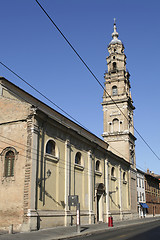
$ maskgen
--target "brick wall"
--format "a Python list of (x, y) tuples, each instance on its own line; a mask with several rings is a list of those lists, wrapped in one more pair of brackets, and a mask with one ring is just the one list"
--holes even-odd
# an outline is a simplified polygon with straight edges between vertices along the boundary
[(146, 190), (145, 188), (146, 194), (146, 202), (149, 207), (147, 210), (148, 212), (148, 214), (154, 214), (152, 215), (160, 214), (160, 195), (159, 184), (159, 180), (150, 174), (145, 174), (145, 182)]
[[(15, 230), (19, 230), (23, 221), (23, 216), (28, 206), (28, 200), (29, 198), (28, 193), (30, 178), (30, 164), (26, 160), (30, 158), (29, 154), (30, 140), (28, 136), (28, 126), (27, 117), (30, 111), (30, 106), (24, 102), (17, 101), (14, 97), (8, 93), (7, 97), (0, 96), (0, 106), (1, 110), (0, 119), (0, 174), (0, 197), (1, 201), (0, 208), (0, 228), (6, 228), (13, 223)], [(4, 169), (5, 157), (4, 153), (6, 148), (10, 148), (15, 149), (16, 153), (16, 157), (14, 163), (14, 176), (10, 177), (4, 177)]]

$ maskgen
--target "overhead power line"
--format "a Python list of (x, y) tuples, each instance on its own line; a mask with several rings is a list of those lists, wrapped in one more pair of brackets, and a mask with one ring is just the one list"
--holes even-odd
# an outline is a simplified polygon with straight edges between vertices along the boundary
[[(11, 141), (15, 142), (15, 146), (13, 143), (13, 146), (17, 148), (19, 150), (23, 150), (23, 154), (21, 151), (18, 155), (25, 158), (28, 156), (25, 153), (24, 148), (22, 148), (25, 146), (27, 150), (27, 145), (22, 144), (15, 141), (12, 139), (10, 139), (1, 135), (0, 134), (0, 139), (1, 137), (5, 139), (6, 139), (6, 141), (1, 140), (2, 143), (7, 144), (8, 144), (8, 142), (7, 140)], [(71, 164), (67, 163), (67, 165), (65, 161), (63, 158), (59, 158), (59, 169), (62, 169), (62, 171), (66, 169), (71, 171), (71, 173), (75, 174), (75, 169), (74, 171), (75, 166), (75, 162), (73, 160)], [(88, 167), (85, 166), (82, 175), (88, 176), (89, 175), (93, 177), (96, 175), (95, 172), (96, 169), (94, 169), (95, 166), (93, 166), (92, 172)], [(43, 160), (41, 158), (42, 154), (44, 157), (45, 153), (40, 150), (36, 154), (34, 151), (32, 161), (36, 161), (37, 163), (37, 157), (39, 154), (39, 158), (38, 162), (40, 165)], [(47, 168), (54, 166), (52, 165), (54, 164), (48, 161), (46, 163), (45, 161), (46, 167)], [(129, 186), (130, 186), (130, 189), (137, 191), (137, 188), (134, 188), (129, 181), (127, 181)], [(104, 180), (109, 179), (110, 174), (108, 171), (108, 175), (109, 176), (105, 175)], [(123, 179), (118, 176), (116, 176), (116, 179), (123, 182)], [(20, 146), (21, 144), (23, 147), (21, 147), (17, 146), (17, 142)], [(2, 146), (0, 146), (0, 150), (3, 150)], [(126, 169), (122, 171), (125, 172), (126, 172), (127, 174)], [(36, 150), (33, 148), (31, 148), (31, 150)], [(140, 167), (139, 167), (139, 168), (143, 169)], [(102, 162), (101, 163), (102, 165)], [(110, 170), (111, 172), (111, 169)], [(144, 171), (145, 173), (145, 170)], [(61, 176), (61, 173), (60, 174)]]
[(2, 62), (0, 62), (1, 65), (3, 66), (12, 73), (16, 76), (26, 84), (34, 90), (43, 97), (56, 107), (69, 117), (71, 119), (77, 123), (85, 129), (90, 132), (89, 130), (78, 121), (64, 110), (56, 104), (50, 99), (47, 97), (42, 93), (34, 87), (23, 78), (17, 74), (17, 73), (7, 66)]
[[(0, 138), (6, 139), (5, 140), (1, 140), (1, 142), (3, 142), (7, 144), (9, 144), (9, 142), (15, 143), (14, 144), (13, 146), (24, 151), (26, 148), (27, 150), (27, 145), (21, 142), (19, 142), (7, 137), (0, 134)], [(126, 159), (129, 163), (130, 161), (130, 159), (125, 157), (123, 154), (123, 153), (120, 152), (116, 149), (110, 146), (110, 148), (114, 150), (118, 155), (120, 157)], [(34, 152), (38, 149), (31, 147), (31, 150), (33, 150), (33, 155), (37, 156), (37, 153)], [(145, 169), (136, 163), (136, 166), (141, 169), (141, 170), (145, 172)], [(39, 155), (40, 157), (42, 153), (42, 152), (40, 149), (38, 153)], [(21, 97), (20, 95), (19, 97)], [(2, 147), (1, 148), (2, 150)]]
[[(98, 83), (100, 86), (105, 92), (113, 102), (125, 118), (128, 120), (128, 118), (126, 116), (119, 107), (110, 94), (109, 94), (101, 83), (93, 72), (83, 59), (73, 46), (69, 41), (67, 38), (62, 32), (53, 20), (42, 6), (39, 2), (40, 1), (35, 0), (39, 6), (55, 27), (65, 40), (74, 52), (77, 55), (80, 60), (88, 70), (94, 78)], [(139, 132), (133, 125), (134, 124), (131, 124), (135, 131), (146, 145), (159, 161), (160, 159), (160, 158), (150, 146), (147, 142), (142, 136)]]
[[(75, 120), (78, 123), (83, 127), (83, 125), (76, 120), (65, 111), (52, 101), (43, 94), (38, 90), (30, 84), (16, 73), (4, 64), (5, 63), (0, 62), (1, 65), (3, 66), (12, 73), (25, 83), (33, 89), (38, 93), (45, 98), (54, 105), (59, 108), (62, 112), (67, 113), (65, 114), (69, 116), (73, 119), (71, 120)], [(116, 150), (116, 149), (110, 146), (110, 147), (116, 151), (119, 155), (120, 156), (125, 159), (124, 155)], [(18, 95), (18, 97), (26, 101), (22, 96)], [(144, 169), (136, 164), (139, 168), (143, 169), (143, 171), (145, 171)], [(85, 127), (84, 127), (87, 131), (92, 132), (90, 131)], [(13, 91), (12, 89), (13, 94), (17, 94)], [(3, 137), (5, 138), (4, 135)], [(1, 136), (2, 138), (2, 135)]]

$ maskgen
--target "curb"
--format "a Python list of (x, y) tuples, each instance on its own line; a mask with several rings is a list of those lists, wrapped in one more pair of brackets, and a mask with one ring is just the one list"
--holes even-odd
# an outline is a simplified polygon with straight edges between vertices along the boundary
[(135, 225), (144, 224), (151, 222), (157, 221), (160, 220), (160, 218), (149, 219), (149, 218), (145, 221), (143, 221), (132, 223), (127, 222), (127, 226), (126, 224), (123, 224), (119, 226), (107, 227), (108, 228), (104, 229), (105, 228), (96, 230), (95, 229), (90, 231), (91, 232), (77, 233), (75, 232), (71, 234), (69, 234), (65, 236), (59, 237), (55, 237), (50, 240), (56, 240), (71, 239), (75, 237), (87, 236), (92, 235), (96, 233), (102, 233), (108, 231), (114, 231), (116, 229), (125, 228), (129, 226)]

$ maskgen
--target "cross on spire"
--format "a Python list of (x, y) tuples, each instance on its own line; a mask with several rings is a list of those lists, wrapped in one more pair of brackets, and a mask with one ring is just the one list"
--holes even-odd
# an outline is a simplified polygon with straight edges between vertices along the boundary
[(118, 32), (116, 30), (116, 18), (114, 18), (114, 32), (112, 33), (112, 37), (113, 39), (117, 39), (118, 37)]

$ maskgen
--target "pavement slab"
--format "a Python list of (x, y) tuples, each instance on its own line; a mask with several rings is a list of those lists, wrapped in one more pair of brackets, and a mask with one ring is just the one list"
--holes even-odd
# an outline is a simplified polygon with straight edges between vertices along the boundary
[(0, 240), (20, 240), (18, 239), (25, 240), (33, 240), (31, 239), (38, 240), (59, 240), (72, 238), (78, 236), (91, 235), (95, 233), (109, 231), (113, 231), (118, 228), (122, 228), (130, 225), (141, 224), (149, 222), (157, 221), (158, 219), (160, 222), (160, 217), (151, 217), (153, 218), (148, 218), (138, 219), (123, 221), (115, 222), (113, 227), (108, 227), (108, 223), (101, 223), (82, 226), (81, 226), (80, 230), (80, 234), (76, 232), (76, 226), (62, 227), (57, 227), (48, 229), (44, 229), (37, 231), (28, 232), (18, 233), (9, 234), (4, 232), (0, 232)]

